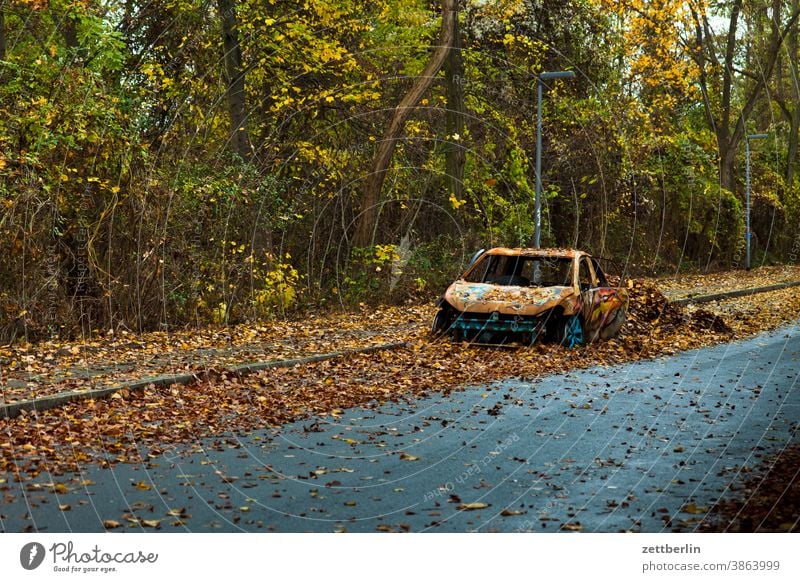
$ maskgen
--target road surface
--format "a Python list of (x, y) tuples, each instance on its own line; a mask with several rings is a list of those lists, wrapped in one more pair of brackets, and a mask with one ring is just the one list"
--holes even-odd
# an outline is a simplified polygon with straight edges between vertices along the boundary
[(101, 469), (89, 464), (79, 475), (57, 477), (41, 474), (34, 482), (16, 483), (8, 474), (0, 507), (1, 531), (94, 532), (119, 522), (114, 531), (230, 531), (331, 532), (335, 531), (546, 532), (694, 531), (709, 505), (741, 484), (745, 472), (782, 447), (800, 442), (800, 388), (800, 327), (793, 325), (744, 341), (682, 353), (671, 357), (611, 367), (600, 367), (532, 380), (516, 379), (374, 408), (346, 410), (338, 419), (306, 420), (272, 430), (207, 440), (167, 449), (165, 454), (144, 464)]

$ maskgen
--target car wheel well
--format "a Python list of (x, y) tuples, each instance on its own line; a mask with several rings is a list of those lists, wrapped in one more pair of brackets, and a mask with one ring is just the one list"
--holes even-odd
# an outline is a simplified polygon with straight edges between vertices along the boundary
[(561, 345), (570, 348), (578, 347), (585, 342), (583, 319), (580, 314), (573, 314), (560, 317), (558, 328), (557, 342)]
[(439, 303), (439, 309), (436, 314), (432, 323), (430, 331), (430, 335), (433, 339), (437, 339), (449, 333), (453, 322), (453, 317), (455, 313), (455, 309), (446, 301), (443, 298)]
[(577, 318), (580, 324), (581, 334), (583, 333), (583, 326), (584, 324), (582, 315), (578, 313), (566, 315), (563, 306), (557, 306), (542, 315), (545, 320), (546, 337), (548, 341), (559, 343), (563, 343), (565, 338), (565, 327), (571, 318)]
[(558, 334), (559, 325), (564, 316), (564, 310), (562, 306), (558, 306), (550, 310), (549, 310), (541, 316), (544, 322), (546, 337), (549, 341), (555, 340)]

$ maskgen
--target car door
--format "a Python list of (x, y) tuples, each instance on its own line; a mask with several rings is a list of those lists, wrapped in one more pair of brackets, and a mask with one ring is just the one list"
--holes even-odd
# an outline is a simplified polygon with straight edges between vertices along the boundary
[(593, 267), (587, 257), (583, 256), (579, 258), (578, 271), (578, 285), (582, 303), (582, 313), (585, 331), (590, 331), (595, 327), (593, 324), (595, 320), (594, 309), (594, 300), (596, 293), (597, 285), (597, 281), (593, 271)]
[(624, 306), (627, 300), (620, 295), (620, 290), (609, 286), (604, 273), (596, 259), (584, 256), (581, 260), (579, 267), (579, 281), (581, 294), (583, 301), (583, 312), (585, 335), (589, 342), (594, 341), (599, 338), (606, 339), (615, 336), (624, 318)]

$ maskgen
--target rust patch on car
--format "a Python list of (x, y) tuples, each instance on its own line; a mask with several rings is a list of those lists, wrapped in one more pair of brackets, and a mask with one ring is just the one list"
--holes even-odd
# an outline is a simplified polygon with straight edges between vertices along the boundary
[(486, 254), (495, 255), (533, 257), (555, 257), (574, 258), (577, 256), (588, 255), (586, 252), (573, 249), (559, 248), (536, 249), (526, 248), (517, 248), (498, 247), (488, 250)]
[(576, 301), (575, 292), (572, 287), (555, 286), (551, 287), (534, 287), (500, 286), (489, 284), (458, 281), (448, 289), (445, 298), (453, 307), (462, 312), (487, 313), (497, 312), (508, 315), (536, 316), (558, 306), (563, 306), (566, 315), (570, 315), (580, 310), (580, 302)]

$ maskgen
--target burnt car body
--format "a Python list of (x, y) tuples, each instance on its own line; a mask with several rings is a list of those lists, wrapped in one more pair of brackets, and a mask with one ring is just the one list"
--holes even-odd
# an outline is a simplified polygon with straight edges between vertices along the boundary
[(569, 347), (616, 336), (625, 320), (628, 306), (628, 295), (626, 289), (610, 286), (598, 260), (586, 252), (570, 249), (495, 248), (478, 253), (465, 273), (449, 287), (438, 302), (439, 310), (434, 319), (431, 331), (434, 336), (449, 334), (456, 340), (494, 341), (495, 336), (505, 337), (516, 335), (529, 344), (543, 338), (553, 340)]

